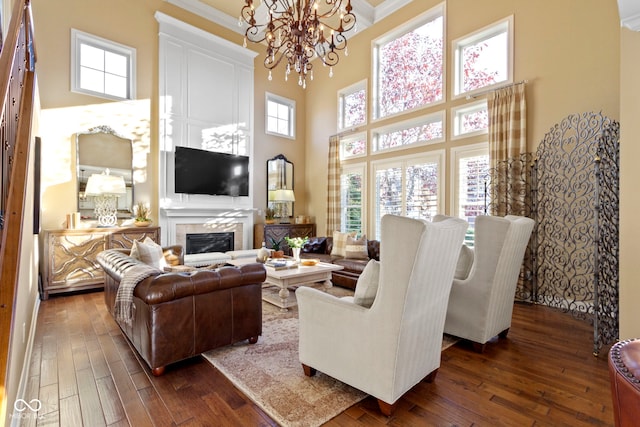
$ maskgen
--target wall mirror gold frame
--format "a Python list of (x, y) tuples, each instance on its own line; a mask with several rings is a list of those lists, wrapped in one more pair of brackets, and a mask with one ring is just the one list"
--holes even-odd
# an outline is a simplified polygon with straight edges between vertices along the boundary
[(132, 218), (134, 190), (133, 181), (133, 141), (120, 135), (108, 126), (102, 125), (76, 134), (77, 183), (78, 199), (78, 210), (83, 219), (95, 219), (93, 198), (85, 196), (85, 190), (88, 178), (93, 174), (101, 174), (108, 168), (110, 174), (124, 177), (126, 193), (118, 198), (117, 206), (118, 218)]
[[(282, 154), (280, 154), (267, 161), (267, 207), (273, 209), (277, 212), (279, 207), (277, 202), (269, 200), (269, 194), (276, 190), (283, 189), (293, 190), (294, 172), (293, 163), (287, 160), (287, 158)], [(293, 216), (293, 208), (294, 202), (287, 202), (287, 212), (289, 216)]]

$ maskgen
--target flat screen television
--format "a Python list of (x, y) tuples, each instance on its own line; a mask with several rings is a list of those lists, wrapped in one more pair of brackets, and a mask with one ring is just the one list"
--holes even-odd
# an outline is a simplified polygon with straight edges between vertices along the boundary
[(199, 149), (177, 146), (175, 150), (174, 162), (175, 178), (175, 193), (226, 196), (249, 196), (249, 157), (215, 152)]

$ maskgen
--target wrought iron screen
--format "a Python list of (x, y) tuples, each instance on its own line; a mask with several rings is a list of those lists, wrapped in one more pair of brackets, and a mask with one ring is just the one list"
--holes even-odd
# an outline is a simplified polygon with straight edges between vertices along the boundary
[(591, 321), (594, 326), (594, 354), (618, 336), (618, 326), (619, 162), (619, 124), (599, 113), (572, 114), (554, 126), (539, 145), (533, 169), (533, 217), (536, 221), (534, 232), (534, 262), (533, 301), (569, 312), (575, 317)]

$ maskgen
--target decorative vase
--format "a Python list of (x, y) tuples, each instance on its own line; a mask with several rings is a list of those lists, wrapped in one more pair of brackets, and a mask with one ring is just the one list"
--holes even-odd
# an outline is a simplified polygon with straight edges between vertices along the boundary
[(262, 242), (262, 246), (258, 251), (256, 258), (256, 261), (261, 263), (265, 263), (267, 260), (269, 256), (269, 251), (266, 247), (264, 242)]
[(271, 253), (271, 257), (274, 258), (283, 258), (284, 256), (284, 251), (280, 250), (273, 250)]
[(137, 227), (147, 227), (151, 225), (152, 221), (135, 221), (134, 224)]
[(300, 256), (301, 248), (292, 248), (293, 259), (294, 258), (298, 263), (300, 260)]

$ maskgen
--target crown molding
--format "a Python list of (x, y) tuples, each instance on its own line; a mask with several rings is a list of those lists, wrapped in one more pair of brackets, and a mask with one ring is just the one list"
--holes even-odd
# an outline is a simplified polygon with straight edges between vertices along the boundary
[(403, 7), (412, 2), (414, 0), (386, 0), (375, 8), (375, 17), (373, 22), (376, 23)]
[[(378, 6), (374, 7), (364, 0), (352, 0), (352, 6), (357, 18), (358, 31), (362, 31), (383, 19), (404, 6), (412, 2), (414, 0), (386, 0)], [(228, 15), (213, 7), (206, 4), (199, 0), (163, 0), (166, 2), (174, 5), (209, 20), (239, 34), (244, 34), (244, 28), (238, 25), (238, 18)]]
[(238, 17), (233, 17), (197, 0), (165, 0), (165, 2), (172, 4), (181, 8), (211, 21), (235, 32), (239, 34), (245, 34), (242, 28), (238, 26)]
[(629, 29), (635, 31), (640, 31), (640, 13), (634, 15), (626, 17), (622, 19), (621, 20), (621, 26)]
[(629, 29), (633, 31), (640, 31), (640, 3), (636, 0), (617, 0), (621, 26)]

